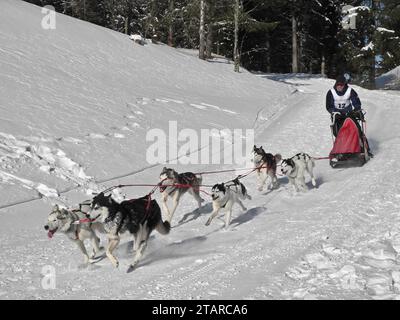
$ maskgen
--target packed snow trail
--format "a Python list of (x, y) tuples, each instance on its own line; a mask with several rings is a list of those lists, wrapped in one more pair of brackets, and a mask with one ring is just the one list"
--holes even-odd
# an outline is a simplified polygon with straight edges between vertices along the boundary
[[(136, 299), (295, 299), (338, 299), (398, 298), (398, 271), (397, 250), (399, 250), (400, 234), (398, 230), (400, 190), (396, 181), (400, 170), (393, 166), (396, 147), (400, 140), (391, 126), (395, 125), (396, 101), (380, 93), (360, 90), (360, 96), (368, 113), (369, 135), (376, 157), (364, 167), (341, 170), (332, 170), (326, 161), (318, 162), (316, 168), (319, 187), (306, 193), (295, 194), (285, 180), (281, 178), (282, 186), (277, 190), (257, 194), (254, 175), (243, 180), (253, 197), (253, 201), (245, 203), (249, 210), (243, 214), (236, 208), (230, 230), (224, 231), (222, 215), (208, 227), (203, 226), (211, 210), (208, 203), (199, 216), (190, 213), (195, 207), (194, 201), (188, 196), (184, 198), (174, 218), (174, 228), (167, 238), (156, 234), (151, 239), (148, 250), (140, 266), (133, 274), (127, 275), (124, 267), (129, 263), (131, 254), (127, 253), (129, 239), (125, 238), (117, 252), (121, 260), (121, 268), (116, 271), (106, 259), (88, 268), (79, 268), (79, 253), (64, 236), (60, 235), (51, 241), (46, 240), (38, 225), (35, 232), (19, 233), (15, 239), (1, 239), (7, 244), (2, 259), (17, 275), (7, 277), (5, 283), (13, 286), (13, 292), (4, 297), (46, 298), (106, 298), (111, 296)], [(257, 143), (267, 146), (271, 145), (287, 157), (301, 150), (317, 155), (330, 148), (329, 116), (319, 103), (332, 82), (324, 79), (303, 80), (316, 90), (312, 99), (298, 96), (295, 103), (288, 106), (278, 119), (257, 136), (267, 137)], [(48, 263), (57, 267), (57, 290), (49, 292), (37, 288), (31, 276), (32, 266), (38, 268)], [(206, 177), (205, 183), (229, 180), (232, 175)], [(378, 94), (385, 107), (384, 112), (379, 112), (379, 107), (372, 104)], [(153, 173), (143, 172), (141, 178), (148, 180), (155, 178)], [(379, 122), (384, 120), (387, 125), (379, 130)], [(315, 131), (320, 133), (319, 139), (315, 140)], [(26, 283), (31, 283), (30, 290), (25, 289)], [(4, 228), (11, 227), (6, 222)]]

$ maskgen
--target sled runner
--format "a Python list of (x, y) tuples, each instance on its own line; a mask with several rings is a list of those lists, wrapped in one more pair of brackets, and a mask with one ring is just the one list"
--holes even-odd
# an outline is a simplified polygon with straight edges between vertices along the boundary
[[(329, 157), (331, 167), (334, 168), (346, 166), (363, 166), (370, 158), (368, 144), (365, 134), (365, 122), (363, 113), (359, 111), (357, 112), (353, 112), (344, 119), (344, 122), (338, 133)], [(336, 118), (334, 114), (331, 128), (333, 133), (336, 123), (335, 125)]]

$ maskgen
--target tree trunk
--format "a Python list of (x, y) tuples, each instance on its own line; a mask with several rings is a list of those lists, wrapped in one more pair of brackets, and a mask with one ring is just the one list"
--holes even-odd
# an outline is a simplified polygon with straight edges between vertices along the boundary
[(326, 76), (326, 66), (325, 55), (322, 56), (321, 67), (321, 74), (324, 76)]
[(216, 54), (219, 55), (220, 55), (220, 29), (218, 29), (217, 40), (216, 44), (217, 42)]
[(173, 47), (174, 43), (173, 42), (173, 21), (174, 7), (174, 0), (169, 0), (169, 13), (170, 15), (168, 29), (168, 38), (167, 42), (168, 46), (169, 46)]
[(292, 19), (292, 73), (297, 73), (299, 72), (298, 63), (299, 59), (298, 58), (298, 44), (297, 25), (297, 20), (295, 16), (295, 14), (293, 14)]
[(205, 60), (205, 49), (206, 45), (205, 40), (205, 0), (201, 0), (200, 5), (200, 26), (199, 33), (200, 37), (199, 50), (199, 58), (203, 60)]
[(235, 72), (239, 72), (240, 68), (240, 58), (238, 50), (239, 34), (239, 11), (240, 9), (239, 4), (239, 0), (235, 0), (234, 20), (234, 54), (233, 52), (234, 60), (234, 70)]
[[(369, 89), (374, 90), (372, 89), (376, 89), (375, 79), (376, 77), (376, 51), (375, 47), (370, 49), (372, 50), (371, 54), (370, 59), (369, 82)], [(378, 28), (377, 21), (379, 19), (379, 15), (380, 1), (376, 0), (372, 0), (371, 7), (373, 16), (374, 16), (373, 28), (374, 30), (377, 26)], [(371, 37), (374, 44), (375, 42), (374, 35), (372, 33)]]
[(206, 58), (208, 59), (212, 59), (213, 40), (213, 27), (212, 23), (209, 23), (208, 28), (206, 43)]
[(374, 49), (373, 51), (370, 58), (369, 78), (369, 89), (373, 90), (376, 89), (375, 79), (376, 77), (376, 67), (375, 54)]
[(266, 42), (266, 67), (267, 73), (271, 73), (271, 46), (269, 36)]

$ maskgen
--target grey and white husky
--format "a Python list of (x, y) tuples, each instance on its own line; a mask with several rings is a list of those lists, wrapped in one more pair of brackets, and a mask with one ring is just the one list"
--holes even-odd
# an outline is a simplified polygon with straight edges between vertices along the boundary
[(281, 173), (287, 176), (290, 182), (294, 187), (297, 192), (301, 190), (306, 192), (307, 188), (305, 182), (305, 171), (307, 171), (311, 177), (312, 185), (316, 188), (316, 181), (313, 173), (313, 169), (315, 165), (314, 159), (305, 153), (300, 153), (291, 158), (282, 160), (280, 165), (280, 169)]
[[(100, 241), (95, 232), (95, 231), (103, 232), (102, 226), (100, 224), (92, 223), (87, 214), (90, 209), (90, 201), (86, 204), (81, 205), (79, 210), (69, 210), (61, 208), (57, 205), (54, 205), (48, 217), (47, 224), (43, 227), (48, 233), (48, 237), (52, 238), (56, 232), (64, 233), (70, 240), (77, 244), (78, 247), (84, 256), (84, 264), (96, 262), (96, 256), (101, 249), (99, 245)], [(93, 251), (92, 255), (89, 257), (83, 241), (87, 239), (91, 240)]]
[(247, 199), (251, 200), (251, 196), (249, 196), (245, 187), (237, 178), (231, 182), (226, 184), (225, 183), (219, 184), (214, 185), (212, 189), (212, 197), (213, 211), (210, 216), (206, 223), (206, 226), (210, 225), (211, 221), (216, 217), (221, 209), (226, 209), (225, 218), (225, 228), (229, 228), (228, 227), (231, 221), (232, 208), (235, 203), (239, 204), (243, 211), (247, 210), (241, 201)]
[(279, 183), (276, 174), (277, 168), (277, 164), (282, 158), (280, 154), (273, 155), (264, 151), (263, 147), (258, 148), (254, 145), (253, 152), (253, 162), (256, 169), (257, 167), (258, 189), (261, 192), (264, 188), (265, 183), (269, 176), (270, 181), (267, 187), (269, 189), (278, 187)]
[[(199, 210), (201, 207), (201, 203), (205, 200), (200, 197), (199, 191), (199, 187), (202, 182), (202, 176), (197, 176), (193, 173), (189, 172), (178, 174), (174, 169), (166, 168), (165, 166), (160, 174), (160, 188), (162, 200), (162, 204), (163, 208), (167, 215), (167, 220), (171, 223), (172, 219), (180, 200), (181, 196), (187, 192), (187, 191), (194, 197), (197, 202)], [(171, 210), (168, 207), (167, 202), (170, 197), (172, 198), (173, 206)], [(170, 186), (178, 184), (182, 186)], [(163, 185), (169, 185), (165, 187)], [(186, 187), (182, 187), (183, 184)]]
[(113, 199), (110, 195), (106, 196), (103, 192), (93, 198), (91, 207), (96, 211), (91, 211), (91, 219), (103, 223), (109, 241), (106, 250), (107, 256), (115, 267), (119, 267), (119, 262), (113, 254), (113, 252), (120, 242), (120, 235), (128, 231), (134, 238), (134, 249), (136, 252), (132, 262), (127, 271), (132, 272), (136, 267), (146, 248), (150, 234), (155, 229), (164, 236), (170, 232), (170, 225), (168, 221), (162, 222), (161, 210), (157, 202), (151, 199), (147, 196), (137, 199), (123, 201), (119, 203)]

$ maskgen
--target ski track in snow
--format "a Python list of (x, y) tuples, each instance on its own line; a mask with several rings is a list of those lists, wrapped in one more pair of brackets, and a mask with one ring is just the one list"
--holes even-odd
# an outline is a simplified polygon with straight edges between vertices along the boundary
[(62, 150), (47, 146), (46, 143), (53, 142), (52, 139), (41, 139), (34, 137), (27, 137), (19, 139), (11, 135), (0, 132), (0, 182), (8, 184), (20, 183), (23, 188), (34, 189), (42, 196), (52, 198), (56, 198), (59, 196), (56, 190), (38, 182), (33, 182), (25, 178), (19, 177), (15, 174), (23, 167), (27, 165), (33, 166), (35, 169), (50, 175), (54, 175), (58, 178), (81, 185), (91, 181), (91, 177), (87, 176), (81, 166), (66, 156)]
[[(41, 138), (33, 137), (24, 137), (18, 140), (14, 136), (0, 132), (0, 159), (1, 167), (7, 170), (14, 171), (30, 158), (39, 169), (48, 174), (54, 174), (59, 178), (72, 182), (79, 186), (84, 185), (91, 190), (93, 189), (97, 191), (101, 190), (100, 186), (96, 186), (92, 178), (85, 174), (82, 167), (67, 157), (63, 151), (59, 150), (52, 150), (46, 143), (54, 143), (55, 140), (83, 146), (90, 140), (118, 139), (124, 139), (129, 135), (135, 136), (136, 132), (134, 129), (143, 128), (139, 123), (130, 121), (139, 120), (142, 124), (146, 122), (147, 116), (146, 110), (141, 111), (136, 109), (133, 114), (124, 116), (128, 121), (124, 127), (119, 128), (115, 127), (110, 127), (115, 132), (97, 133), (90, 133), (80, 137)], [(59, 192), (53, 188), (48, 187), (42, 183), (37, 183), (3, 172), (0, 175), (3, 183), (11, 184), (21, 183), (22, 187), (29, 189), (34, 189), (42, 196), (53, 198), (58, 198)], [(179, 100), (167, 98), (155, 98), (153, 99), (144, 97), (136, 99), (139, 105), (145, 106), (150, 104), (157, 109), (159, 103), (164, 104), (171, 103), (178, 105), (184, 104), (184, 102)], [(203, 110), (211, 107), (220, 111), (232, 114), (237, 114), (236, 112), (224, 109), (210, 104), (202, 103), (201, 105), (191, 104), (190, 105)], [(117, 131), (125, 131), (125, 134), (120, 133)], [(136, 170), (139, 171), (145, 170), (146, 168)], [(116, 178), (110, 178), (106, 180), (112, 180)]]

